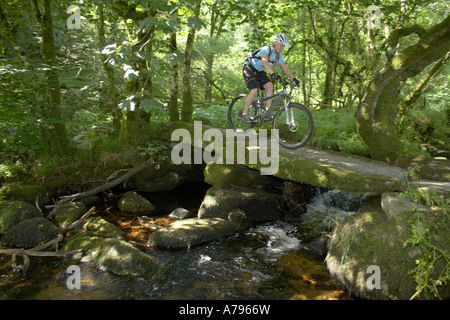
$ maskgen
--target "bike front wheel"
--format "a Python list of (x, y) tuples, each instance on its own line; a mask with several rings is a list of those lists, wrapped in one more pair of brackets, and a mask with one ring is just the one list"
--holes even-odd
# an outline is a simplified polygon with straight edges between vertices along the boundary
[(304, 105), (297, 103), (290, 103), (286, 107), (280, 108), (274, 117), (273, 124), (274, 133), (279, 143), (286, 148), (291, 149), (295, 149), (303, 147), (308, 143), (312, 136), (314, 128), (314, 121), (311, 112)]
[[(256, 123), (245, 123), (242, 115), (247, 95), (243, 94), (240, 94), (232, 100), (228, 108), (228, 122), (231, 128), (235, 130), (236, 132), (240, 132), (244, 133), (253, 128)], [(255, 117), (257, 113), (252, 103), (252, 105), (249, 107), (248, 114), (251, 117)]]

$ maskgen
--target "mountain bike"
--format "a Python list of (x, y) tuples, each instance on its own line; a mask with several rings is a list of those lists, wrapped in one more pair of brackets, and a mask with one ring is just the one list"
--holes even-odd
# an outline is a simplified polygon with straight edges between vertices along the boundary
[[(295, 85), (283, 79), (279, 81), (283, 86), (282, 90), (268, 97), (261, 98), (259, 89), (256, 97), (249, 108), (248, 115), (254, 119), (253, 123), (244, 123), (242, 114), (247, 94), (241, 94), (235, 97), (231, 102), (228, 108), (228, 122), (231, 128), (238, 132), (244, 133), (250, 130), (255, 126), (261, 126), (264, 122), (268, 122), (272, 121), (272, 130), (279, 144), (289, 149), (296, 149), (305, 146), (311, 138), (314, 130), (314, 123), (312, 115), (308, 108), (299, 103), (292, 102), (290, 93)], [(269, 110), (266, 111), (265, 106), (263, 102), (275, 98)], [(271, 114), (280, 104), (284, 99), (284, 104), (278, 110), (272, 119)], [(287, 89), (289, 84), (290, 90)]]

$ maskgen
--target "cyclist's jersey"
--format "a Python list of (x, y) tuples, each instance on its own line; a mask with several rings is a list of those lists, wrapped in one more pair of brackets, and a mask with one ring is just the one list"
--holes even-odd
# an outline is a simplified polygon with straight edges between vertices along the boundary
[[(271, 55), (269, 58), (269, 54), (270, 50), (269, 46), (265, 46), (260, 49), (260, 50), (255, 56), (255, 57), (268, 56), (270, 66), (273, 67), (276, 58), (276, 54), (275, 50), (272, 49)], [(253, 67), (258, 71), (264, 71), (264, 66), (263, 68), (262, 60), (257, 58), (251, 58), (250, 61)], [(280, 65), (286, 62), (283, 58), (281, 53), (279, 53), (278, 61), (277, 61), (279, 65)]]

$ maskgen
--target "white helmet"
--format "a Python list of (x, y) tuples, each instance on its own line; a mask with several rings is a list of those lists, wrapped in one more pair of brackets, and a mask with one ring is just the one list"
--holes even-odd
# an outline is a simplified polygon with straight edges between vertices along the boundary
[(274, 36), (273, 42), (274, 41), (278, 41), (276, 42), (280, 43), (286, 47), (289, 47), (289, 42), (288, 37), (284, 34), (280, 32)]

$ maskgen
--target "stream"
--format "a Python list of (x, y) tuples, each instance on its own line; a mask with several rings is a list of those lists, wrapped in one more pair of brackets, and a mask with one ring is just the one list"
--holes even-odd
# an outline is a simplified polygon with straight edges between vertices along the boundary
[[(167, 215), (174, 209), (180, 207), (195, 209), (199, 207), (208, 186), (201, 184), (194, 186), (188, 185), (169, 192), (154, 193), (148, 196), (160, 209), (159, 216), (133, 218), (132, 220), (120, 217), (117, 212), (104, 211), (97, 213), (123, 229), (128, 234), (128, 240), (145, 252), (156, 256), (164, 265), (163, 269), (150, 280), (145, 280), (130, 276), (117, 276), (101, 270), (91, 262), (81, 262), (70, 258), (32, 257), (26, 278), (22, 278), (20, 272), (11, 270), (11, 256), (0, 255), (0, 300), (20, 299), (35, 300), (76, 300), (133, 299), (208, 300), (221, 299), (258, 300), (343, 300), (352, 299), (331, 278), (324, 262), (324, 258), (306, 249), (302, 244), (302, 235), (296, 224), (280, 221), (262, 223), (228, 238), (221, 239), (186, 250), (162, 250), (144, 246), (149, 234), (154, 228), (174, 221)], [(71, 274), (66, 269), (73, 264), (79, 265), (81, 274), (81, 289), (68, 289), (67, 282)]]

